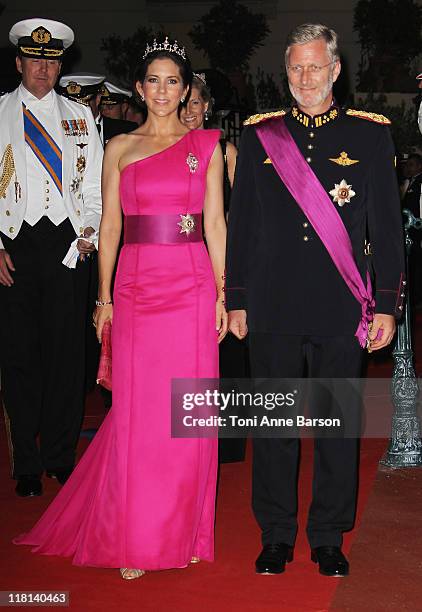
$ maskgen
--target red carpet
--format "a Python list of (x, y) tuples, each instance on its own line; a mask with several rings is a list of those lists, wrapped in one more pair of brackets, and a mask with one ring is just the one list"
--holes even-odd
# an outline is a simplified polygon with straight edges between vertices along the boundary
[(420, 537), (420, 525), (422, 510), (422, 469), (407, 469), (389, 470), (383, 467), (378, 473), (366, 507), (361, 526), (356, 535), (350, 557), (353, 571), (349, 578), (339, 583), (329, 612), (417, 612), (422, 610), (422, 541)]
[[(319, 575), (309, 559), (309, 552), (303, 531), (303, 517), (310, 502), (311, 456), (311, 443), (308, 439), (303, 445), (303, 466), (300, 488), (301, 531), (295, 551), (295, 559), (283, 576), (256, 576), (253, 571), (253, 562), (260, 549), (259, 534), (250, 509), (250, 452), (246, 463), (222, 465), (217, 511), (216, 560), (214, 564), (202, 563), (184, 570), (177, 570), (148, 574), (139, 580), (131, 582), (123, 581), (116, 570), (83, 568), (73, 567), (69, 560), (31, 554), (28, 547), (15, 547), (10, 543), (13, 536), (30, 528), (60, 486), (54, 481), (44, 479), (45, 493), (41, 498), (21, 499), (14, 494), (14, 482), (8, 477), (7, 454), (4, 432), (1, 434), (1, 498), (4, 519), (0, 549), (3, 567), (0, 577), (1, 590), (66, 590), (70, 592), (72, 610), (132, 610), (185, 612), (189, 610), (216, 611), (268, 611), (276, 609), (288, 612), (326, 611), (337, 584), (337, 580), (330, 580)], [(363, 445), (359, 508), (361, 513), (375, 474), (378, 459), (383, 448), (381, 441), (365, 441)], [(88, 426), (95, 425), (96, 417), (87, 418)], [(348, 535), (345, 548), (349, 550), (351, 539)]]
[[(185, 569), (151, 573), (138, 580), (128, 582), (121, 579), (117, 570), (82, 568), (72, 566), (69, 560), (30, 554), (28, 547), (16, 547), (11, 544), (12, 537), (30, 528), (57, 491), (59, 484), (44, 478), (45, 493), (41, 498), (21, 499), (14, 494), (15, 483), (9, 477), (7, 451), (4, 427), (0, 428), (0, 461), (1, 497), (3, 522), (0, 549), (3, 566), (0, 575), (0, 590), (65, 590), (70, 592), (70, 608), (75, 611), (106, 610), (129, 610), (185, 612), (192, 610), (204, 612), (247, 611), (324, 612), (329, 610), (337, 587), (342, 581), (321, 577), (314, 564), (310, 562), (308, 545), (304, 536), (304, 519), (310, 502), (312, 442), (306, 439), (302, 449), (302, 469), (300, 483), (300, 532), (295, 552), (295, 559), (282, 576), (258, 576), (254, 574), (253, 563), (260, 549), (259, 533), (250, 509), (250, 450), (246, 463), (222, 465), (217, 510), (216, 539), (216, 560), (214, 564), (201, 563)], [(363, 440), (362, 445), (357, 529), (345, 537), (345, 552), (349, 551), (354, 537), (358, 531), (363, 512), (386, 442), (382, 440)], [(98, 421), (99, 405), (98, 398), (91, 398), (84, 427), (94, 427)], [(370, 366), (369, 373), (373, 376), (391, 376), (391, 360), (384, 362)], [(371, 577), (366, 575), (366, 566), (352, 566), (354, 582), (361, 588)], [(336, 610), (350, 610), (354, 612), (368, 608), (354, 607), (352, 602), (351, 607), (334, 606)], [(379, 507), (372, 511), (372, 519), (383, 509)], [(373, 601), (372, 611), (382, 611)], [(86, 440), (81, 440), (80, 451), (86, 446)], [(412, 503), (404, 498), (403, 503)], [(408, 609), (399, 605), (397, 609)]]

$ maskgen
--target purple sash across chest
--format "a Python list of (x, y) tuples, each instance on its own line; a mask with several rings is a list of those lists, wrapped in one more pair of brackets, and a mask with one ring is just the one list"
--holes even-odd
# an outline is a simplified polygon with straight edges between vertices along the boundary
[(255, 128), (258, 137), (279, 176), (298, 205), (309, 220), (317, 234), (327, 250), (333, 262), (353, 295), (361, 305), (362, 311), (362, 316), (355, 334), (362, 348), (367, 347), (369, 326), (373, 319), (375, 306), (370, 278), (368, 272), (365, 287), (356, 264), (349, 235), (339, 214), (324, 188), (302, 155), (288, 129), (282, 117), (275, 120), (269, 120), (260, 124)]

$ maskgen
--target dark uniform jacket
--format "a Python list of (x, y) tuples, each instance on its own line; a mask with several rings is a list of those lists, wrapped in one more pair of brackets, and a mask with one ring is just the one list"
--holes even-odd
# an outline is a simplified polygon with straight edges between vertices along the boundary
[(422, 178), (422, 173), (412, 178), (410, 183), (404, 196), (402, 204), (403, 208), (409, 209), (416, 218), (420, 218), (420, 202), (421, 198)]
[[(262, 118), (258, 116), (243, 130), (230, 209), (226, 271), (226, 300), (228, 309), (246, 309), (250, 331), (289, 334), (338, 335), (355, 334), (361, 315), (361, 306), (353, 296), (309, 222), (277, 174), (257, 136), (254, 123)], [(368, 233), (372, 248), (373, 267), (376, 276), (375, 285), (376, 312), (399, 316), (403, 308), (404, 266), (403, 232), (397, 183), (394, 166), (394, 150), (386, 119), (382, 116), (339, 109), (333, 106), (326, 114), (312, 118), (295, 107), (283, 117), (289, 130), (303, 155), (328, 193), (345, 180), (349, 190), (350, 202), (334, 203), (334, 195), (328, 196), (338, 211), (350, 237), (357, 266), (366, 285), (367, 258), (364, 253), (364, 244)], [(280, 117), (266, 120), (279, 121)]]
[(117, 135), (130, 132), (134, 130), (138, 127), (137, 123), (130, 121), (115, 119), (104, 116), (102, 118), (103, 124), (104, 142), (105, 144), (113, 137)]

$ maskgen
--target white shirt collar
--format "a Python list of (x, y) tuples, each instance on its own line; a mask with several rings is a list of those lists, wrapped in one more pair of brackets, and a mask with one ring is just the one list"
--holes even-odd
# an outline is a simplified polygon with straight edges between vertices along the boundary
[(33, 107), (38, 106), (38, 108), (42, 108), (45, 110), (52, 110), (55, 102), (54, 90), (50, 90), (43, 98), (39, 99), (26, 89), (22, 83), (19, 86), (19, 90), (22, 100), (26, 106)]

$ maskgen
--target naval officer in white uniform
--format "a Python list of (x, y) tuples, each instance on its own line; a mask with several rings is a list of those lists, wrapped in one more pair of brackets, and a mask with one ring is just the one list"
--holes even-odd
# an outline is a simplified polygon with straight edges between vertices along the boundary
[[(87, 258), (94, 248), (93, 240), (101, 219), (101, 197), (100, 184), (103, 150), (90, 109), (60, 96), (53, 90), (60, 72), (63, 55), (74, 39), (73, 31), (62, 23), (42, 18), (34, 18), (15, 23), (9, 34), (10, 41), (17, 46), (16, 66), (23, 80), (16, 90), (0, 98), (0, 304), (0, 360), (4, 404), (10, 420), (13, 449), (13, 476), (17, 480), (16, 493), (21, 496), (41, 495), (42, 491), (41, 478), (43, 471), (63, 484), (71, 473), (75, 460), (75, 450), (83, 417), (84, 383), (84, 337), (87, 308)], [(73, 242), (76, 255), (72, 260), (68, 253)]]

